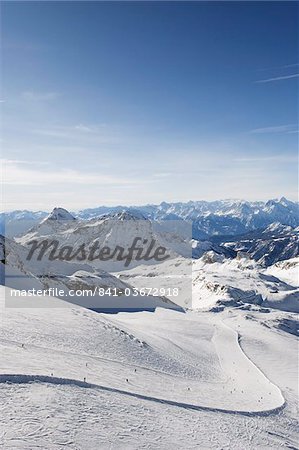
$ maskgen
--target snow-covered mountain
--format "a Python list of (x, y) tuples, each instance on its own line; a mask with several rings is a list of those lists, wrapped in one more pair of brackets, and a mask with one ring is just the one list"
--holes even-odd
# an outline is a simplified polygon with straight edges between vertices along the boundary
[(48, 213), (43, 211), (37, 211), (37, 212), (25, 210), (18, 210), (10, 212), (0, 212), (0, 234), (10, 237), (14, 237), (22, 234), (38, 223), (46, 217), (47, 217)]
[[(112, 287), (119, 292), (128, 288), (145, 289), (162, 289), (161, 297), (168, 294), (168, 300), (185, 308), (217, 307), (221, 303), (238, 305), (243, 304), (259, 304), (264, 306), (269, 301), (282, 308), (294, 310), (298, 298), (297, 286), (290, 287), (283, 281), (264, 275), (263, 268), (272, 266), (278, 261), (293, 258), (299, 255), (298, 238), (298, 229), (275, 221), (263, 229), (254, 230), (239, 236), (212, 236), (210, 240), (189, 239), (187, 221), (158, 220), (154, 221), (138, 210), (109, 212), (97, 218), (89, 219), (76, 218), (63, 208), (55, 208), (49, 215), (23, 235), (13, 240), (7, 239), (6, 266), (35, 278), (44, 285), (59, 287), (68, 290), (75, 286), (85, 289), (97, 287)], [(96, 245), (100, 248), (122, 248), (127, 252), (136, 238), (142, 243), (154, 242), (153, 251), (162, 246), (167, 250), (168, 260), (161, 263), (133, 258), (129, 265), (115, 258), (105, 260), (88, 257), (72, 260), (59, 257), (51, 258), (52, 245), (45, 252), (45, 258), (39, 258), (39, 250), (28, 260), (28, 252), (33, 241), (38, 243), (55, 241), (68, 252), (68, 249), (92, 248)], [(179, 287), (177, 298), (171, 298), (171, 289)], [(103, 307), (103, 302), (96, 301), (98, 305)], [(218, 215), (221, 221), (225, 216)]]
[(74, 216), (65, 209), (64, 208), (56, 207), (52, 210), (52, 211), (46, 218), (43, 222), (51, 220), (60, 221), (71, 221), (76, 220)]
[[(166, 258), (175, 258), (178, 254), (191, 257), (191, 237), (188, 239), (170, 230), (159, 230), (154, 227), (152, 221), (145, 217), (139, 212), (131, 212), (123, 211), (104, 215), (99, 218), (89, 220), (75, 219), (68, 213), (64, 212), (67, 216), (67, 220), (53, 220), (52, 216), (53, 212), (40, 223), (31, 229), (21, 237), (16, 238), (16, 241), (24, 246), (30, 246), (33, 240), (40, 242), (46, 240), (50, 241), (55, 240), (59, 241), (59, 246), (71, 246), (75, 249), (79, 249), (83, 246), (89, 249), (97, 245), (100, 248), (108, 248), (112, 251), (120, 247), (124, 249), (124, 254), (128, 253), (131, 246), (136, 240), (136, 245), (142, 249), (142, 254), (145, 254), (150, 248), (150, 255), (155, 254), (159, 248), (165, 248)], [(126, 264), (126, 260), (122, 261), (113, 256), (112, 260), (108, 257), (100, 260), (96, 258), (88, 264), (107, 270), (119, 270)], [(141, 264), (139, 259), (133, 258), (130, 264), (134, 266)], [(47, 252), (48, 255), (51, 251), (51, 247)], [(223, 249), (223, 251), (229, 252), (229, 250)], [(116, 256), (120, 253), (116, 251)], [(145, 259), (140, 259), (145, 263)], [(151, 263), (150, 259), (147, 263)]]
[[(215, 226), (216, 230), (211, 229), (213, 233), (220, 234), (217, 228), (222, 225), (222, 222), (217, 225), (217, 219), (222, 216), (226, 219), (230, 217), (234, 219), (235, 225), (239, 224), (239, 228), (238, 232), (242, 232), (242, 226), (244, 230), (264, 227), (276, 221), (293, 226), (299, 225), (299, 219), (298, 215), (299, 209), (298, 203), (290, 201), (284, 197), (272, 200), (264, 202), (252, 202), (241, 200), (222, 200), (209, 202), (205, 201), (195, 201), (172, 203), (163, 202), (159, 205), (149, 205), (134, 207), (148, 217), (155, 220), (164, 219), (176, 219), (180, 218), (193, 221), (201, 217), (204, 218), (210, 217), (210, 227)], [(77, 216), (85, 219), (88, 218), (97, 217), (102, 214), (123, 209), (120, 205), (112, 208), (102, 207), (92, 209), (80, 210)], [(208, 230), (208, 222), (206, 224)]]
[[(56, 208), (24, 234), (12, 240), (7, 237), (6, 250), (6, 268), (12, 271), (11, 279), (16, 278), (16, 270), (44, 286), (62, 288), (68, 292), (72, 289), (114, 288), (119, 293), (128, 289), (162, 289), (159, 300), (147, 299), (149, 309), (160, 301), (186, 308), (218, 307), (222, 303), (237, 306), (241, 304), (272, 305), (281, 309), (294, 310), (298, 297), (297, 286), (290, 286), (282, 280), (264, 274), (264, 267), (270, 267), (279, 261), (297, 257), (299, 253), (298, 229), (278, 221), (272, 222), (264, 228), (252, 230), (241, 235), (216, 234), (207, 239), (198, 240), (191, 237), (197, 223), (208, 224), (211, 231), (211, 217), (216, 217), (221, 230), (226, 222), (231, 233), (236, 216), (240, 220), (253, 207), (271, 211), (283, 208), (294, 208), (295, 204), (284, 199), (262, 205), (226, 202), (212, 202), (214, 214), (207, 212), (208, 202), (198, 202), (204, 216), (190, 224), (190, 217), (196, 209), (194, 203), (170, 206), (164, 203), (159, 206), (160, 218), (153, 219), (154, 207), (148, 207), (146, 212), (139, 209), (118, 210), (90, 219), (77, 218), (63, 208)], [(113, 249), (121, 249), (126, 255), (136, 238), (145, 251), (153, 241), (152, 253), (161, 248), (165, 249), (167, 261), (146, 260), (141, 257), (127, 261), (113, 253)], [(97, 259), (85, 253), (86, 249), (94, 248), (99, 249), (112, 249), (113, 257)], [(33, 240), (36, 246), (48, 242), (42, 259), (38, 249), (29, 260), (28, 255)], [(60, 257), (78, 251), (82, 257), (83, 249), (85, 257), (76, 258)], [(172, 298), (170, 290), (179, 287), (177, 298)], [(179, 212), (183, 216), (174, 221), (169, 219)], [(188, 208), (189, 220), (185, 220), (185, 214), (184, 207)], [(96, 304), (104, 309), (104, 303), (97, 299)], [(168, 218), (161, 219), (163, 210), (167, 212)], [(52, 246), (51, 242), (57, 242), (58, 248)], [(135, 308), (137, 302), (133, 302), (130, 308)], [(115, 300), (115, 308), (120, 307)]]
[[(7, 260), (12, 266), (30, 273), (42, 280), (44, 284), (53, 287), (85, 289), (104, 288), (116, 289), (120, 297), (125, 293), (122, 302), (124, 306), (118, 305), (118, 300), (114, 298), (110, 302), (114, 309), (153, 309), (158, 306), (174, 308), (179, 309), (176, 302), (167, 297), (162, 281), (159, 289), (154, 296), (149, 292), (145, 295), (130, 299), (125, 297), (132, 287), (110, 274), (125, 268), (137, 266), (141, 264), (156, 264), (158, 260), (154, 255), (161, 250), (163, 251), (162, 259), (176, 260), (181, 255), (183, 261), (189, 264), (186, 258), (191, 258), (192, 254), (191, 241), (169, 230), (155, 230), (151, 221), (139, 213), (119, 212), (105, 215), (99, 218), (86, 221), (74, 218), (64, 211), (65, 220), (57, 219), (53, 220), (53, 212), (24, 235), (11, 242), (9, 247)], [(92, 303), (89, 298), (84, 306), (108, 310), (106, 303), (97, 298), (97, 304)], [(46, 251), (41, 255), (39, 248), (28, 258), (32, 247), (46, 245)], [(61, 254), (65, 251), (77, 254), (81, 252), (78, 258), (66, 258)], [(96, 257), (102, 249), (108, 249), (108, 253), (115, 256)], [(137, 247), (136, 253), (131, 258), (127, 257), (134, 242)]]
[[(210, 250), (223, 254), (228, 257), (235, 257), (238, 251), (246, 252), (254, 259), (267, 266), (279, 261), (295, 257), (299, 254), (299, 245), (298, 240), (299, 226), (295, 227), (277, 221), (271, 223), (264, 228), (258, 228), (241, 234), (236, 231), (245, 230), (245, 226), (239, 227), (240, 223), (236, 224), (236, 217), (218, 214), (208, 215), (194, 220), (192, 223), (182, 218), (176, 220), (164, 219), (149, 219), (147, 215), (138, 210), (122, 210), (105, 214), (97, 218), (91, 219), (74, 218), (74, 215), (62, 208), (54, 208), (54, 210), (41, 221), (32, 227), (23, 235), (17, 238), (17, 242), (24, 244), (34, 239), (59, 237), (66, 245), (82, 244), (83, 241), (92, 244), (95, 239), (100, 241), (101, 245), (115, 245), (125, 238), (132, 243), (133, 236), (141, 236), (149, 241), (156, 238), (159, 233), (159, 241), (175, 252), (185, 256), (192, 256), (196, 258), (201, 257), (204, 252)], [(175, 239), (167, 228), (166, 224), (176, 224)], [(188, 231), (188, 223), (193, 224), (188, 236), (188, 232), (184, 234), (184, 224)], [(280, 202), (283, 207), (289, 207), (290, 202), (285, 200)], [(138, 227), (132, 225), (130, 221), (134, 222)], [(186, 246), (187, 239), (191, 246)], [(195, 240), (194, 235), (200, 236)], [(125, 246), (129, 245), (128, 241)], [(181, 222), (182, 226), (178, 226)]]
[[(39, 261), (36, 257), (28, 261), (28, 249), (21, 244), (0, 235), (0, 251), (3, 258), (0, 263), (1, 284), (5, 285), (18, 290), (52, 290), (56, 295), (64, 300), (90, 309), (113, 312), (120, 311), (153, 310), (158, 307), (163, 307), (180, 310), (179, 306), (163, 295), (154, 295), (140, 296), (137, 290), (108, 272), (95, 267), (91, 263), (83, 262), (75, 263), (58, 259), (52, 260), (46, 258)], [(14, 304), (14, 298), (9, 298), (9, 304)]]
[(227, 246), (220, 245), (216, 243), (209, 241), (204, 241), (192, 240), (192, 258), (197, 259), (204, 255), (207, 251), (212, 251), (217, 254), (222, 255), (229, 258), (235, 258), (237, 255), (237, 251)]
[(227, 259), (215, 257), (212, 252), (208, 252), (200, 259), (193, 262), (193, 299), (192, 304), (193, 308), (205, 308), (214, 309), (220, 307), (234, 306), (247, 309), (252, 309), (252, 305), (257, 305), (262, 308), (271, 308), (294, 312), (299, 312), (299, 284), (294, 275), (295, 267), (299, 270), (299, 258), (292, 260), (293, 264), (293, 269), (292, 273), (288, 272), (292, 282), (291, 284), (279, 278), (278, 270), (274, 276), (275, 271), (265, 270), (261, 265), (250, 259), (241, 255), (234, 259)]
[(290, 226), (283, 225), (279, 222), (275, 222), (263, 230), (257, 230), (243, 235), (230, 238), (228, 242), (222, 242), (222, 245), (238, 252), (246, 252), (252, 258), (265, 266), (271, 265), (279, 261), (287, 260), (295, 257), (299, 255), (299, 227), (293, 228)]
[[(159, 286), (162, 278), (166, 279), (170, 286), (175, 282), (183, 294), (174, 301), (180, 301), (180, 305), (186, 308), (205, 310), (213, 310), (230, 306), (246, 308), (252, 308), (252, 304), (259, 308), (272, 308), (287, 311), (294, 311), (299, 312), (299, 284), (294, 273), (299, 269), (299, 257), (292, 260), (291, 271), (289, 266), (271, 266), (266, 269), (250, 258), (240, 254), (234, 259), (229, 259), (224, 256), (213, 251), (208, 251), (200, 258), (191, 262), (191, 279), (189, 278), (190, 268), (183, 260), (166, 261), (158, 266), (141, 266), (114, 274), (122, 280), (138, 288), (146, 286)], [(282, 278), (278, 278), (281, 272)], [(282, 267), (287, 267), (284, 271)]]
[[(299, 204), (283, 198), (262, 202), (252, 202), (241, 200), (222, 200), (209, 202), (205, 201), (197, 201), (170, 203), (163, 202), (159, 205), (150, 205), (127, 207), (123, 206), (109, 207), (103, 206), (81, 210), (71, 214), (83, 220), (97, 218), (103, 215), (120, 212), (124, 210), (139, 212), (144, 216), (153, 220), (189, 220), (193, 222), (193, 239), (204, 239), (213, 235), (233, 235), (240, 234), (257, 229), (263, 229), (272, 223), (276, 222), (294, 227), (299, 226)], [(38, 222), (47, 216), (47, 212), (16, 211), (8, 213), (2, 213), (0, 219), (3, 229), (6, 221), (6, 235), (14, 236), (29, 229), (33, 221)]]

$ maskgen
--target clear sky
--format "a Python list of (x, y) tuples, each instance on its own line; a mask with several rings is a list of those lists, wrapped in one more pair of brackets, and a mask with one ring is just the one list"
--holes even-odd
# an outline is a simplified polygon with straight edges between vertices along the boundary
[(5, 163), (5, 209), (50, 209), (54, 206), (62, 206), (72, 210), (100, 205), (135, 204), (226, 198), (265, 199), (284, 196), (297, 200), (298, 88), (298, 2), (53, 2), (2, 2), (2, 90), (1, 105), (3, 116), (2, 157)]

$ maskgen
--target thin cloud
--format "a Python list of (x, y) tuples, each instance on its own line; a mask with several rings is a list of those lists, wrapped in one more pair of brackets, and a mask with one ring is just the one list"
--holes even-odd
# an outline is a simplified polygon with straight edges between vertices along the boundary
[(299, 65), (299, 63), (293, 63), (295, 64), (290, 64), (282, 66), (285, 68), (298, 67)]
[(74, 126), (75, 130), (84, 132), (89, 133), (96, 132), (98, 131), (93, 128), (89, 126), (81, 124)]
[(276, 77), (261, 80), (257, 80), (256, 83), (266, 83), (278, 81), (290, 79), (299, 77), (299, 73), (294, 74), (288, 75)]
[(24, 161), (3, 160), (4, 165), (3, 184), (17, 186), (45, 186), (48, 188), (54, 185), (61, 185), (65, 186), (84, 185), (105, 186), (109, 185), (123, 187), (140, 184), (143, 180), (135, 178), (135, 179), (108, 174), (90, 173), (83, 173), (80, 171), (72, 169), (65, 169), (45, 171), (38, 169), (23, 167)]
[(167, 172), (162, 172), (160, 173), (155, 173), (153, 176), (157, 178), (165, 178), (170, 177), (174, 174), (173, 173)]
[(266, 134), (271, 133), (269, 134), (276, 133), (294, 133), (298, 132), (297, 125), (291, 124), (287, 124), (289, 125), (272, 126), (254, 129), (250, 131), (250, 133), (255, 134)]
[(59, 93), (55, 92), (40, 92), (30, 91), (26, 91), (21, 94), (21, 95), (24, 100), (31, 101), (42, 102), (47, 101), (51, 101), (57, 99), (60, 95)]
[(80, 123), (80, 124), (77, 125), (73, 127), (70, 127), (70, 129), (73, 129), (80, 132), (87, 133), (98, 133), (103, 131), (103, 129), (107, 127), (107, 124), (103, 123), (101, 123), (97, 125), (88, 125)]
[(296, 156), (280, 155), (274, 156), (276, 155), (272, 156), (261, 156), (245, 157), (235, 158), (234, 161), (237, 162), (242, 162), (246, 163), (251, 162), (264, 162), (271, 163), (269, 162), (287, 163), (291, 163), (295, 162), (296, 164), (298, 161), (298, 157)]
[(299, 65), (299, 63), (294, 63), (290, 64), (286, 64), (278, 66), (274, 66), (261, 68), (257, 69), (257, 71), (262, 72), (268, 71), (279, 70), (289, 68), (298, 67)]
[(11, 165), (21, 164), (38, 165), (36, 166), (42, 165), (46, 165), (50, 164), (48, 162), (35, 160), (36, 161), (25, 160), (13, 159), (9, 159), (1, 158), (0, 161), (0, 163), (4, 165), (8, 165), (13, 164)]
[(8, 159), (2, 159), (0, 160), (1, 164), (26, 164), (30, 162), (24, 160)]
[(92, 125), (78, 124), (80, 125), (62, 126), (54, 126), (46, 127), (38, 129), (33, 129), (29, 130), (32, 134), (46, 137), (56, 139), (62, 139), (66, 141), (70, 141), (73, 143), (75, 139), (77, 144), (80, 143), (84, 145), (95, 146), (106, 144), (114, 144), (123, 142), (123, 138), (118, 136), (118, 133), (107, 127), (103, 125)]

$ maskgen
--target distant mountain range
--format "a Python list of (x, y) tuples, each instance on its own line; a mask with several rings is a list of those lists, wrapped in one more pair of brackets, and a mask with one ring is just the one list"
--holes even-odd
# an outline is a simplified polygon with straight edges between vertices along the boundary
[[(210, 238), (212, 236), (235, 236), (259, 229), (264, 229), (273, 223), (277, 223), (295, 228), (299, 226), (299, 204), (283, 198), (265, 201), (252, 202), (241, 200), (222, 200), (209, 202), (205, 201), (192, 201), (185, 203), (169, 203), (163, 202), (159, 205), (149, 205), (128, 207), (124, 206), (109, 207), (105, 206), (86, 209), (71, 213), (74, 217), (85, 220), (100, 217), (104, 215), (118, 212), (127, 211), (134, 215), (141, 215), (154, 221), (169, 220), (184, 220), (191, 221), (193, 238), (201, 240)], [(34, 223), (39, 222), (50, 213), (43, 211), (16, 210), (8, 213), (0, 213), (1, 233), (10, 236), (22, 234), (31, 227)], [(3, 230), (6, 223), (6, 232)]]
[[(71, 213), (62, 208), (54, 208), (50, 214), (43, 211), (16, 211), (1, 214), (2, 232), (6, 237), (13, 238), (26, 235), (30, 229), (41, 230), (43, 235), (55, 235), (55, 221), (59, 222), (58, 227), (59, 231), (69, 228), (73, 221), (75, 229), (82, 230), (86, 233), (88, 229), (95, 231), (95, 222), (108, 218), (112, 218), (118, 221), (137, 220), (143, 219), (160, 228), (159, 232), (172, 230), (176, 234), (184, 234), (183, 239), (189, 241), (193, 238), (192, 249), (192, 258), (200, 258), (204, 252), (211, 250), (230, 258), (234, 258), (238, 252), (243, 252), (264, 266), (268, 266), (280, 261), (296, 257), (299, 253), (299, 204), (282, 198), (265, 202), (251, 202), (236, 200), (223, 200), (211, 202), (202, 201), (183, 203), (162, 203), (158, 205), (149, 205), (134, 207), (102, 207), (82, 210), (76, 213)], [(187, 222), (190, 228), (184, 227)]]
[[(0, 274), (5, 284), (18, 289), (54, 287), (69, 292), (74, 289), (115, 288), (119, 298), (113, 299), (113, 309), (122, 310), (122, 292), (129, 291), (131, 297), (133, 287), (141, 292), (143, 288), (168, 289), (172, 286), (179, 288), (179, 295), (173, 302), (171, 297), (140, 297), (140, 301), (133, 296), (129, 304), (130, 308), (152, 310), (159, 306), (171, 308), (184, 307), (222, 307), (223, 303), (236, 306), (245, 304), (271, 305), (287, 311), (293, 311), (298, 300), (298, 283), (294, 273), (298, 265), (299, 245), (298, 204), (283, 199), (251, 203), (238, 201), (198, 202), (152, 205), (135, 208), (116, 207), (112, 208), (105, 207), (73, 213), (59, 207), (54, 208), (50, 214), (44, 212), (16, 211), (1, 216), (6, 220), (6, 237), (0, 236)], [(126, 261), (113, 258), (96, 259), (85, 256), (77, 260), (73, 258), (50, 257), (51, 245), (45, 252), (46, 258), (40, 259), (37, 251), (31, 259), (27, 257), (33, 241), (41, 243), (55, 241), (68, 252), (86, 251), (97, 244), (101, 248), (118, 249), (122, 248), (127, 252), (136, 237), (148, 245), (153, 242), (152, 251), (165, 247), (168, 257), (162, 264), (137, 257), (126, 267)], [(68, 299), (93, 308), (105, 310), (112, 305), (111, 299), (105, 299), (98, 295), (93, 299)]]

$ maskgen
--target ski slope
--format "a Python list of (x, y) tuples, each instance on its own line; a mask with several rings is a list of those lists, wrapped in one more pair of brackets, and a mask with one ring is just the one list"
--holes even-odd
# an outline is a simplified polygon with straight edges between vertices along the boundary
[[(189, 448), (236, 448), (250, 448), (256, 438), (275, 448), (283, 442), (294, 443), (296, 439), (293, 409), (296, 387), (296, 355), (295, 336), (274, 328), (280, 319), (279, 313), (273, 312), (276, 322), (267, 328), (251, 313), (252, 320), (248, 320), (244, 312), (203, 313), (195, 312), (182, 313), (160, 308), (156, 312), (120, 313), (116, 315), (100, 314), (57, 300), (56, 307), (47, 307), (53, 299), (40, 299), (40, 308), (5, 308), (4, 291), (2, 287), (2, 310), (3, 316), (1, 338), (0, 399), (9, 398), (2, 406), (4, 419), (0, 443), (5, 448), (89, 448), (140, 448), (144, 446), (164, 448), (169, 446)], [(265, 349), (276, 358), (279, 349), (280, 371), (285, 375), (277, 378), (270, 368), (274, 362), (264, 355)], [(283, 429), (288, 422), (288, 430), (280, 437), (269, 434), (268, 430), (276, 431), (278, 418)], [(262, 330), (264, 334), (258, 350), (251, 340)], [(260, 436), (254, 438), (254, 431), (260, 427)]]

